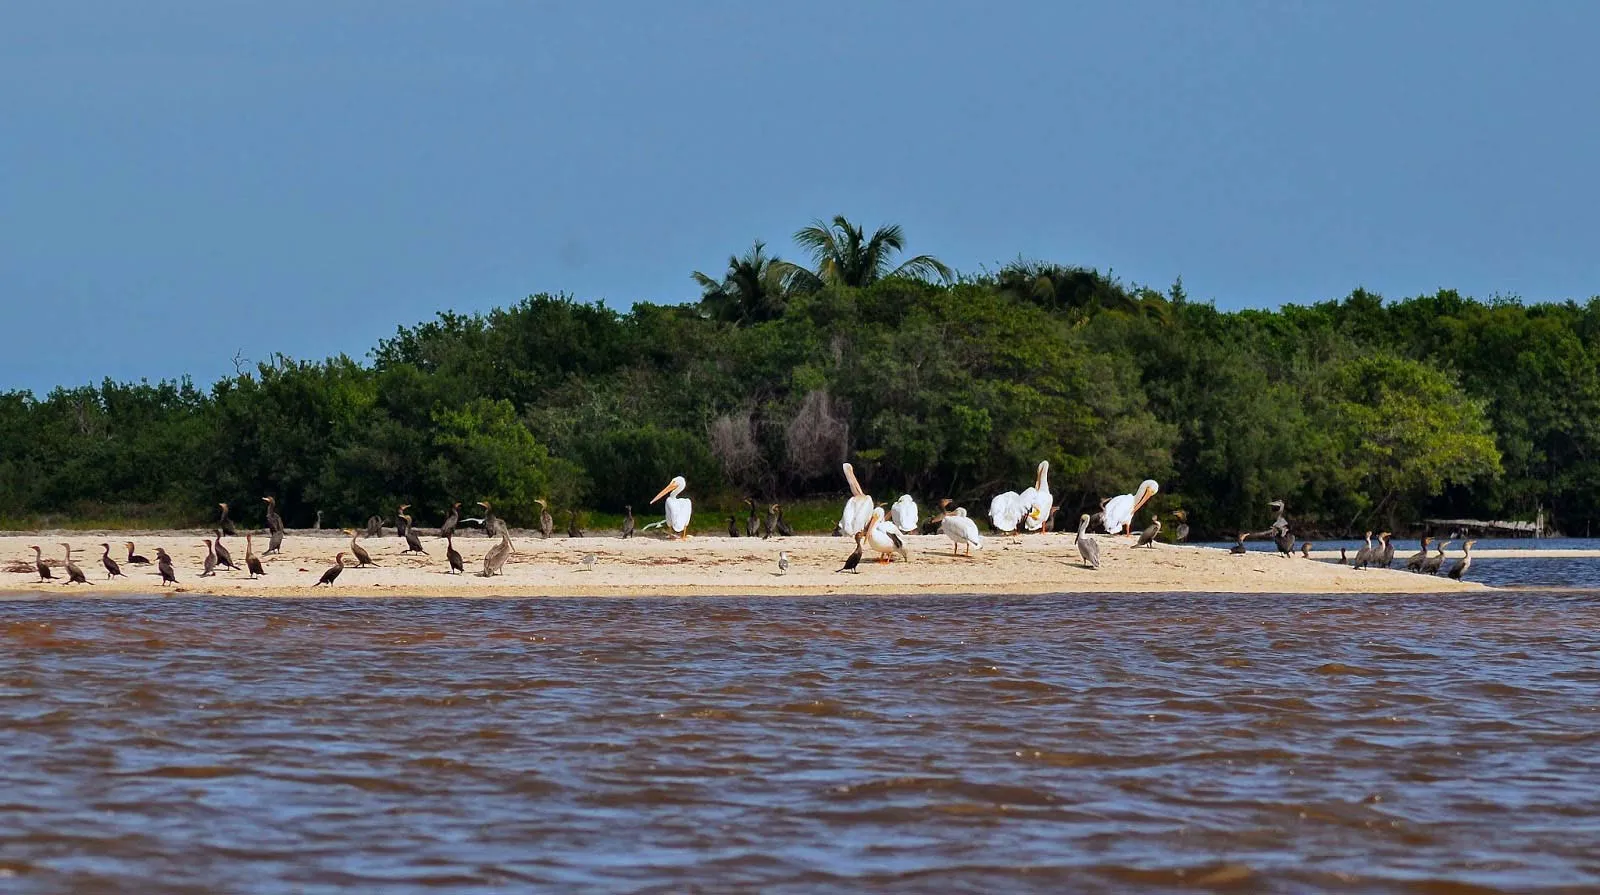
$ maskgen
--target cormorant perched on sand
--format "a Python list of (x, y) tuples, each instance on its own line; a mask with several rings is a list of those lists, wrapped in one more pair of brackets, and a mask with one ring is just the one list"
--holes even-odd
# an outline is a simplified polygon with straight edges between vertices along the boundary
[(1477, 540), (1468, 539), (1463, 545), (1463, 555), (1449, 570), (1448, 577), (1455, 580), (1462, 580), (1469, 569), (1472, 562), (1471, 551)]
[(1447, 540), (1436, 544), (1436, 553), (1426, 558), (1421, 567), (1421, 573), (1431, 575), (1436, 574), (1440, 571), (1443, 564), (1446, 549), (1453, 541)]
[(213, 543), (211, 539), (205, 539), (204, 542), (207, 552), (204, 558), (204, 568), (200, 577), (210, 577), (215, 575), (215, 570), (217, 562), (216, 555)]
[(1340, 558), (1339, 563), (1342, 565), (1348, 565), (1349, 563), (1347, 552), (1347, 548), (1340, 546)]
[(1180, 543), (1186, 541), (1190, 531), (1187, 521), (1186, 511), (1180, 509), (1173, 512), (1173, 516), (1178, 522), (1174, 532), (1174, 543)]
[(366, 527), (364, 531), (364, 536), (370, 538), (381, 537), (384, 525), (384, 521), (382, 517), (377, 515), (369, 516)]
[(1307, 541), (1302, 542), (1300, 550), (1302, 558), (1310, 559), (1309, 554), (1314, 542)]
[(261, 498), (267, 504), (266, 515), (266, 526), (269, 532), (281, 532), (283, 529), (283, 522), (281, 516), (277, 510), (275, 498), (271, 496)]
[(776, 533), (776, 528), (779, 516), (777, 503), (769, 507), (768, 511), (763, 520), (761, 535), (763, 539), (769, 538)]
[(1381, 548), (1375, 548), (1375, 552), (1372, 558), (1372, 563), (1386, 569), (1391, 567), (1395, 552), (1390, 532), (1380, 532), (1379, 537)]
[(1142, 530), (1134, 547), (1144, 546), (1153, 549), (1155, 539), (1159, 534), (1162, 527), (1158, 516), (1153, 515), (1151, 525)]
[(547, 501), (543, 499), (535, 499), (535, 502), (540, 505), (541, 510), (539, 520), (539, 531), (542, 539), (549, 539), (553, 533), (553, 518), (548, 509)]
[(451, 572), (448, 574), (460, 574), (464, 573), (464, 563), (461, 555), (453, 546), (453, 535), (446, 535), (447, 545), (447, 559)]
[(249, 573), (249, 577), (253, 580), (258, 577), (265, 575), (265, 571), (260, 559), (254, 555), (252, 547), (252, 539), (251, 534), (247, 532), (246, 537), (246, 548), (245, 561), (246, 567)]
[(102, 543), (103, 548), (102, 563), (107, 572), (107, 580), (111, 580), (117, 577), (128, 577), (122, 573), (119, 564), (109, 556), (109, 543)]
[(336, 554), (334, 561), (334, 565), (330, 566), (321, 576), (313, 587), (317, 586), (326, 585), (331, 587), (345, 568), (343, 560), (345, 554), (341, 552)]
[(172, 560), (163, 548), (158, 547), (156, 551), (158, 571), (163, 584), (170, 583), (176, 585), (177, 581)]
[[(421, 541), (410, 516), (402, 513), (396, 519), (404, 519), (405, 525), (402, 534), (407, 544), (407, 548), (403, 553), (418, 553), (423, 554), (427, 553), (423, 547)], [(402, 509), (408, 508), (408, 505)]]
[(1233, 555), (1243, 555), (1249, 552), (1245, 545), (1245, 541), (1247, 537), (1247, 533), (1239, 533), (1236, 539), (1235, 545), (1230, 548), (1229, 552)]
[(858, 567), (863, 555), (862, 540), (865, 536), (865, 532), (859, 532), (854, 535), (855, 548), (851, 555), (845, 560), (843, 565), (836, 572), (843, 572), (847, 571), (858, 574)]
[(219, 530), (214, 547), (218, 565), (232, 570), (237, 571), (239, 567), (232, 561), (231, 553), (222, 543), (223, 531)]
[(221, 512), (217, 527), (222, 531), (229, 535), (236, 535), (236, 529), (229, 517), (229, 504), (224, 502), (218, 504)]
[(1097, 539), (1087, 533), (1091, 522), (1091, 515), (1086, 513), (1081, 515), (1076, 537), (1076, 546), (1086, 567), (1093, 569), (1099, 569), (1099, 551)]
[(760, 522), (755, 500), (747, 497), (743, 500), (749, 507), (749, 514), (746, 523), (746, 537), (758, 537)]
[(410, 504), (403, 504), (398, 507), (395, 522), (396, 535), (403, 538), (410, 529), (411, 525), (411, 517), (404, 512), (409, 508)]
[(783, 512), (782, 504), (774, 504), (773, 509), (776, 515), (776, 520), (774, 524), (774, 532), (777, 536), (784, 537), (790, 537), (794, 535), (794, 531), (785, 518)]
[(66, 557), (64, 566), (68, 579), (67, 583), (91, 584), (81, 569), (72, 559), (72, 547), (68, 544), (64, 543), (60, 545), (65, 549)]
[(342, 531), (351, 536), (350, 548), (350, 552), (358, 562), (358, 568), (362, 568), (370, 565), (376, 565), (372, 560), (368, 551), (357, 543), (358, 533), (355, 529), (346, 529)]
[(127, 549), (127, 555), (126, 562), (130, 565), (149, 565), (150, 561), (145, 557), (134, 552), (135, 545), (134, 542), (124, 542)]
[(439, 538), (449, 539), (453, 534), (459, 523), (461, 502), (453, 502), (449, 513), (440, 527), (439, 534)]
[(264, 555), (274, 555), (281, 552), (281, 547), (284, 535), (284, 529), (280, 528), (269, 531), (269, 546)]
[(633, 536), (636, 528), (636, 524), (631, 505), (625, 505), (624, 509), (625, 511), (624, 518), (621, 525), (621, 535), (622, 539), (627, 539)]
[(583, 538), (586, 533), (578, 526), (577, 515), (575, 509), (569, 509), (569, 521), (567, 529), (567, 535), (568, 539)]
[(1420, 546), (1420, 550), (1409, 558), (1406, 563), (1406, 570), (1412, 572), (1419, 572), (1428, 556), (1428, 547), (1432, 540), (1431, 536), (1425, 536), (1421, 539)]
[(739, 533), (736, 516), (731, 515), (727, 517), (728, 521), (728, 536), (731, 538), (739, 538)]
[(1365, 531), (1364, 546), (1359, 549), (1356, 554), (1352, 566), (1356, 569), (1365, 569), (1372, 561), (1374, 553), (1372, 543), (1373, 531)]

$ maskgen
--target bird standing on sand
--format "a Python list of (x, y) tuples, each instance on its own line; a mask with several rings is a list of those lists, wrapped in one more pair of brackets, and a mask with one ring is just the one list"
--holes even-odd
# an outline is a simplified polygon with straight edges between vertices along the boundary
[(1180, 509), (1173, 512), (1173, 516), (1178, 522), (1174, 532), (1174, 543), (1180, 543), (1186, 541), (1190, 531), (1187, 521), (1186, 511)]
[(785, 551), (780, 551), (778, 558), (778, 574), (781, 576), (786, 574), (790, 565), (790, 559), (789, 554)]
[(162, 584), (177, 584), (174, 567), (171, 557), (163, 549), (158, 547), (156, 551), (157, 555), (157, 565)]
[(377, 515), (373, 515), (369, 517), (363, 536), (370, 538), (381, 537), (384, 525), (384, 521), (382, 517)]
[(569, 522), (567, 530), (567, 538), (572, 539), (583, 538), (585, 535), (584, 531), (578, 526), (577, 519), (577, 515), (575, 510), (569, 508)]
[(236, 529), (229, 517), (230, 508), (228, 503), (223, 502), (218, 504), (220, 508), (220, 516), (217, 527), (222, 531), (229, 535), (236, 535)]
[(280, 553), (284, 532), (283, 520), (277, 510), (274, 497), (269, 496), (261, 498), (267, 503), (266, 519), (269, 538), (269, 546), (263, 555), (275, 555)]
[(427, 555), (411, 517), (402, 511), (410, 507), (407, 505), (401, 508), (402, 512), (398, 514), (397, 519), (404, 519), (405, 525), (402, 535), (407, 543), (407, 548), (403, 553), (420, 554)]
[(1421, 574), (1433, 575), (1438, 573), (1442, 568), (1445, 556), (1445, 551), (1452, 542), (1450, 539), (1436, 544), (1436, 553), (1426, 558), (1422, 564), (1421, 569)]
[(853, 552), (844, 562), (840, 569), (836, 570), (836, 573), (847, 571), (858, 574), (858, 567), (863, 555), (862, 543), (865, 533), (857, 531), (854, 536), (855, 547)]
[(729, 538), (736, 538), (740, 537), (737, 522), (737, 517), (731, 515), (727, 517), (728, 521), (728, 526), (727, 530)]
[(636, 527), (636, 521), (634, 517), (631, 505), (625, 505), (624, 509), (625, 511), (623, 520), (621, 526), (621, 539), (629, 539), (634, 535)]
[(409, 508), (410, 504), (402, 504), (397, 509), (395, 524), (396, 532), (397, 536), (404, 538), (406, 534), (411, 528), (411, 517), (404, 512)]
[(336, 554), (334, 560), (334, 564), (327, 569), (313, 586), (314, 587), (323, 585), (332, 586), (345, 568), (343, 560), (345, 554), (341, 552)]
[(136, 554), (134, 550), (135, 546), (134, 542), (124, 542), (127, 549), (127, 555), (126, 562), (130, 565), (149, 565), (150, 561), (146, 557)]
[(1373, 532), (1369, 530), (1365, 532), (1365, 541), (1364, 546), (1359, 549), (1356, 554), (1352, 566), (1356, 569), (1364, 569), (1371, 563), (1373, 556), (1373, 549), (1372, 542)]
[(582, 571), (593, 571), (597, 558), (595, 553), (586, 553), (581, 558), (579, 562), (582, 567)]
[(1096, 539), (1087, 533), (1091, 522), (1090, 514), (1085, 513), (1081, 515), (1075, 540), (1077, 548), (1086, 567), (1092, 569), (1098, 569), (1100, 564), (1098, 543)]
[(540, 512), (538, 528), (542, 539), (548, 539), (553, 535), (554, 527), (553, 517), (548, 508), (548, 502), (544, 499), (535, 499), (535, 501), (540, 507)]
[(1158, 516), (1152, 515), (1152, 520), (1151, 525), (1142, 530), (1134, 547), (1146, 547), (1154, 550), (1154, 543), (1161, 530), (1162, 527)]
[(1405, 566), (1406, 570), (1414, 573), (1420, 571), (1428, 555), (1428, 547), (1432, 540), (1431, 536), (1425, 536), (1421, 539), (1420, 546), (1420, 550), (1408, 559)]
[(204, 569), (200, 577), (211, 577), (215, 575), (215, 570), (217, 562), (216, 555), (213, 543), (210, 539), (205, 539), (203, 543), (207, 550), (204, 560)]
[(749, 506), (749, 513), (746, 521), (745, 530), (746, 537), (757, 537), (759, 533), (759, 514), (757, 509), (755, 499), (748, 497), (743, 500)]
[(763, 539), (767, 539), (777, 533), (777, 527), (779, 515), (779, 505), (773, 504), (769, 508), (763, 522), (761, 535)]
[(491, 577), (501, 574), (504, 566), (512, 550), (512, 545), (508, 530), (502, 529), (501, 534), (501, 541), (489, 549), (484, 558), (484, 568), (481, 577)]
[(223, 531), (219, 530), (217, 533), (217, 538), (214, 545), (214, 549), (218, 565), (237, 572), (238, 568), (232, 559), (231, 553), (222, 543)]
[(692, 516), (692, 501), (688, 498), (680, 496), (687, 488), (686, 478), (681, 475), (675, 477), (649, 502), (652, 504), (665, 499), (664, 508), (665, 521), (670, 535), (684, 540), (688, 537), (687, 532)]
[(102, 565), (107, 570), (107, 580), (111, 580), (117, 577), (128, 577), (122, 573), (119, 564), (109, 556), (109, 543), (103, 543)]
[(967, 516), (965, 508), (948, 509), (952, 499), (944, 498), (940, 503), (942, 514), (939, 531), (952, 541), (952, 556), (964, 545), (968, 556), (973, 546), (983, 549), (984, 539), (980, 533), (976, 522)]
[(443, 539), (447, 539), (451, 537), (459, 524), (461, 502), (454, 502), (451, 507), (450, 511), (441, 525), (438, 537)]
[(446, 535), (447, 545), (447, 560), (451, 571), (447, 574), (460, 574), (464, 573), (464, 563), (461, 555), (453, 546), (453, 535)]
[(86, 577), (82, 570), (72, 559), (72, 547), (68, 544), (64, 543), (60, 545), (65, 549), (65, 569), (68, 579), (67, 583), (92, 584)]
[(1302, 558), (1310, 559), (1309, 554), (1314, 542), (1306, 541), (1301, 543), (1301, 554)]
[(246, 546), (245, 563), (249, 574), (249, 578), (253, 580), (265, 574), (264, 568), (260, 559), (253, 554), (252, 541), (251, 533), (246, 532)]
[(1463, 545), (1463, 556), (1449, 570), (1448, 577), (1455, 580), (1462, 580), (1472, 564), (1471, 549), (1476, 544), (1476, 540), (1468, 539)]
[(1245, 541), (1247, 537), (1247, 533), (1238, 533), (1235, 544), (1231, 547), (1229, 551), (1231, 555), (1243, 555), (1249, 552), (1245, 545)]
[(1395, 550), (1390, 532), (1383, 532), (1378, 536), (1382, 544), (1381, 549), (1374, 558), (1373, 563), (1387, 569), (1391, 567), (1394, 557)]
[(377, 565), (372, 560), (368, 551), (357, 543), (358, 533), (355, 529), (346, 529), (342, 532), (351, 536), (350, 547), (350, 552), (358, 562), (357, 568), (363, 568), (370, 565)]
[(323, 511), (319, 509), (316, 513), (313, 525), (313, 530), (322, 530)]
[(909, 561), (909, 556), (898, 528), (886, 519), (883, 506), (877, 506), (874, 510), (864, 531), (868, 545), (878, 552), (878, 563), (892, 563), (894, 554), (899, 554), (901, 561)]
[(774, 504), (773, 509), (776, 515), (775, 521), (773, 525), (773, 533), (778, 536), (783, 537), (790, 537), (794, 535), (794, 531), (784, 516), (782, 504)]

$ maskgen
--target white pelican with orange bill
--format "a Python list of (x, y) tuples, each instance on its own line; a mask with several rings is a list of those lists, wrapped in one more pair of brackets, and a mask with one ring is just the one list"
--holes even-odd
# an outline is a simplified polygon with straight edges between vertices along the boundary
[(874, 505), (870, 495), (865, 494), (856, 477), (851, 463), (845, 461), (842, 465), (842, 470), (851, 490), (852, 495), (847, 501), (840, 522), (840, 527), (844, 536), (851, 537), (865, 530), (868, 522), (873, 513)]
[(991, 502), (989, 514), (992, 523), (997, 530), (1009, 533), (1016, 532), (1019, 526), (1028, 531), (1040, 531), (1051, 513), (1053, 496), (1049, 489), (1048, 477), (1049, 461), (1040, 461), (1036, 470), (1035, 484), (1020, 493), (1008, 491), (996, 496)]
[(875, 506), (865, 528), (866, 542), (870, 548), (879, 552), (879, 563), (890, 562), (893, 554), (898, 553), (902, 560), (908, 560), (908, 554), (898, 528), (885, 518), (884, 508)]
[(679, 496), (686, 488), (686, 479), (680, 475), (675, 477), (649, 502), (653, 504), (665, 497), (664, 507), (667, 526), (675, 537), (686, 538), (686, 532), (691, 518), (692, 504), (689, 498)]
[(1159, 484), (1154, 480), (1144, 480), (1134, 493), (1118, 495), (1105, 503), (1103, 510), (1103, 529), (1110, 534), (1129, 534), (1136, 514), (1159, 490)]

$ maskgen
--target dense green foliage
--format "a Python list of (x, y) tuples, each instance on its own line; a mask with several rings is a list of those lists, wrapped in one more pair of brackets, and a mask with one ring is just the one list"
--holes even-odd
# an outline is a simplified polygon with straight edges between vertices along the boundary
[(1051, 460), (1053, 487), (1067, 519), (1149, 476), (1163, 484), (1155, 508), (1186, 507), (1199, 534), (1264, 527), (1269, 499), (1283, 496), (1305, 529), (1341, 534), (1375, 524), (1404, 530), (1429, 515), (1530, 518), (1541, 505), (1559, 526), (1581, 533), (1600, 506), (1600, 305), (1478, 302), (1447, 292), (1388, 304), (1365, 292), (1314, 306), (1228, 313), (1185, 299), (1179, 283), (1166, 294), (1126, 287), (1091, 270), (1021, 262), (989, 276), (935, 284), (903, 274), (944, 274), (931, 258), (896, 267), (899, 229), (867, 235), (842, 220), (803, 231), (818, 271), (804, 277), (758, 244), (719, 278), (695, 275), (707, 297), (700, 305), (637, 305), (627, 313), (545, 294), (481, 316), (446, 313), (380, 343), (367, 362), (273, 360), (202, 391), (185, 382), (58, 389), (42, 400), (26, 393), (0, 393), (0, 523), (18, 525), (120, 515), (156, 520), (203, 521), (223, 499), (258, 521), (262, 495), (276, 495), (288, 524), (353, 523), (408, 501), (427, 525), (453, 500), (488, 500), (515, 525), (536, 517), (535, 497), (609, 514), (630, 503), (647, 520), (646, 502), (674, 473), (688, 476), (700, 530), (720, 530), (745, 493), (769, 500), (843, 493), (838, 463), (852, 459), (869, 491), (886, 501), (907, 490), (925, 505), (950, 494), (981, 515), (990, 494), (1027, 484), (1038, 459)]

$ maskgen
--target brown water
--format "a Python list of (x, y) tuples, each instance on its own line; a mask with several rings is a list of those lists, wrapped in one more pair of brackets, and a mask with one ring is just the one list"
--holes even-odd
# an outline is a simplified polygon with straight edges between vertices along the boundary
[(1600, 889), (1600, 601), (1594, 595), (1498, 594), (1464, 597), (1141, 596), (1014, 598), (432, 601), (53, 601), (0, 603), (0, 892), (586, 890), (947, 891), (1574, 892)]

